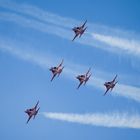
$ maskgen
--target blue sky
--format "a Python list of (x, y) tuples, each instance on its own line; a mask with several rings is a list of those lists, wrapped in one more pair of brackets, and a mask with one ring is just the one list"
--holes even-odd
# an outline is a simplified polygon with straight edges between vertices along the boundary
[[(61, 0), (59, 2), (46, 0), (38, 1), (17, 0), (11, 1), (0, 0), (0, 67), (0, 86), (1, 111), (0, 124), (0, 139), (6, 140), (17, 139), (26, 140), (31, 139), (38, 140), (43, 139), (56, 140), (54, 139), (69, 140), (75, 139), (84, 140), (88, 140), (93, 139), (100, 140), (104, 139), (109, 140), (123, 139), (130, 140), (134, 139), (139, 140), (140, 123), (140, 64), (140, 27), (139, 29), (140, 22), (139, 18), (140, 12), (139, 8), (140, 4), (139, 0), (115, 0), (100, 1), (94, 0), (73, 0), (69, 1)], [(92, 67), (92, 77), (86, 86), (81, 86), (80, 90), (76, 90), (78, 82), (75, 78), (76, 74), (81, 74), (87, 71), (88, 67)], [(80, 24), (87, 19), (88, 30), (80, 39), (76, 39), (74, 43), (71, 41), (74, 35), (71, 28)], [(51, 74), (48, 68), (59, 63), (64, 58), (65, 68), (61, 76), (50, 83)], [(26, 124), (27, 117), (24, 111), (25, 109), (33, 107), (39, 99), (40, 112), (35, 120), (31, 120), (27, 126)], [(117, 73), (119, 83), (115, 88), (112, 93), (104, 97), (103, 94), (105, 89), (103, 85), (104, 82), (112, 79)], [(83, 120), (79, 120), (82, 115)], [(88, 118), (84, 116), (88, 114)], [(76, 116), (77, 114), (81, 116)]]

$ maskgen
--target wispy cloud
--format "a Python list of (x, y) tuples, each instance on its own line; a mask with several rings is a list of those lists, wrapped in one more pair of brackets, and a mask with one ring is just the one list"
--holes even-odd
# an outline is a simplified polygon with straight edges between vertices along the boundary
[(92, 35), (94, 39), (95, 39), (107, 44), (108, 45), (119, 49), (123, 51), (127, 51), (126, 52), (138, 55), (140, 54), (140, 42), (138, 41), (136, 41), (132, 39), (124, 39), (122, 38), (109, 35), (106, 35), (94, 33)]
[(0, 19), (3, 20), (12, 22), (24, 27), (34, 29), (41, 32), (46, 33), (53, 34), (66, 39), (69, 39), (70, 33), (68, 30), (55, 26), (47, 24), (46, 26), (46, 24), (33, 19), (30, 19), (23, 16), (18, 15), (13, 13), (5, 12), (0, 12)]
[(71, 18), (69, 18), (63, 17), (58, 15), (44, 10), (37, 7), (37, 6), (30, 5), (23, 3), (25, 4), (19, 4), (14, 2), (8, 1), (0, 1), (0, 7), (2, 7), (13, 11), (14, 12), (22, 14), (26, 16), (26, 15), (32, 17), (34, 17), (36, 19), (45, 23), (45, 22), (60, 26), (64, 27), (71, 28), (77, 23), (79, 22), (80, 24), (80, 21), (75, 20)]
[(103, 113), (81, 114), (63, 113), (46, 112), (42, 114), (46, 117), (46, 118), (51, 119), (63, 121), (75, 123), (90, 125), (96, 126), (107, 127), (127, 128), (131, 128), (140, 129), (140, 115), (137, 114), (135, 115), (130, 114), (126, 113)]
[[(39, 66), (44, 69), (47, 69), (53, 64), (59, 63), (55, 61), (57, 60), (55, 59), (59, 59), (49, 54), (45, 53), (45, 56), (43, 53), (35, 51), (36, 50), (22, 49), (25, 47), (21, 47), (19, 48), (16, 46), (29, 46), (26, 44), (27, 45), (20, 43), (12, 43), (12, 41), (7, 41), (1, 40), (0, 43), (0, 51), (6, 52), (11, 54), (19, 58), (30, 62), (34, 64)], [(111, 94), (113, 95), (123, 97), (134, 100), (138, 102), (140, 102), (140, 88), (139, 88), (132, 86), (121, 84), (117, 84), (113, 92), (116, 92)], [(73, 79), (74, 81), (74, 78), (81, 70), (84, 71), (88, 69), (88, 67), (79, 65), (78, 64), (74, 64), (65, 60), (65, 63), (67, 63), (67, 66), (63, 72), (63, 74), (69, 79)], [(106, 80), (102, 79), (99, 77), (93, 76), (95, 77), (91, 78), (87, 84), (88, 85), (91, 87), (101, 89), (103, 93), (105, 89), (103, 85), (103, 84), (105, 81)], [(9, 42), (11, 43), (6, 43)]]
[[(29, 50), (28, 48), (28, 50), (16, 47), (17, 45), (18, 47), (17, 43), (16, 46), (12, 43), (7, 43), (3, 41), (0, 41), (0, 51), (1, 51), (5, 53), (9, 53), (11, 55), (15, 56), (20, 59), (31, 62), (32, 63), (41, 67), (42, 68), (46, 69), (47, 68), (52, 64), (52, 60), (51, 62), (52, 58), (51, 60), (48, 54), (48, 56), (42, 54), (44, 53), (39, 54), (41, 53), (39, 53), (34, 51), (35, 50)], [(9, 42), (8, 40), (7, 42)]]

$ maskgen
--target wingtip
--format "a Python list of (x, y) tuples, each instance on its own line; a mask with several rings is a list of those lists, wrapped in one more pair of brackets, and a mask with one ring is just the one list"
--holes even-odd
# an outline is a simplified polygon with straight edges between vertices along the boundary
[(78, 90), (79, 89), (79, 85), (76, 89)]
[(87, 18), (84, 23), (86, 24), (87, 22)]

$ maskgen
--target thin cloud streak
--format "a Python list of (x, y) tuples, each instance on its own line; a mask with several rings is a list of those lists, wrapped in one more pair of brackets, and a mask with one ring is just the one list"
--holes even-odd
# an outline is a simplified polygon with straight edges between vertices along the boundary
[(34, 51), (28, 50), (24, 50), (8, 44), (8, 46), (6, 43), (0, 42), (0, 50), (3, 52), (5, 52), (17, 57), (18, 58), (22, 59), (23, 60), (28, 61), (36, 65), (40, 66), (40, 67), (45, 69), (49, 67), (51, 64), (51, 60), (49, 59), (49, 55), (48, 57), (42, 54), (40, 54)]
[[(5, 43), (10, 41), (3, 42), (5, 41), (0, 41), (0, 50), (4, 52), (7, 52), (19, 58), (30, 62), (41, 67), (41, 68), (45, 69), (49, 70), (48, 69), (52, 64), (56, 63), (56, 59), (54, 59), (55, 57), (50, 56), (52, 55), (45, 55), (41, 53), (39, 53), (33, 50), (27, 50), (18, 48), (15, 46), (22, 46), (21, 44), (15, 44), (17, 45), (10, 43), (12, 44)], [(112, 94), (110, 95), (113, 95), (123, 97), (130, 99), (132, 99), (138, 102), (140, 102), (140, 88), (135, 87), (121, 84), (117, 84)], [(80, 73), (77, 72), (89, 68), (80, 65), (74, 64), (71, 63), (65, 60), (67, 64), (67, 66), (64, 70), (63, 73), (66, 78), (74, 80), (74, 77)], [(103, 85), (103, 84), (105, 81), (105, 80), (95, 76), (89, 80), (87, 84), (88, 85), (93, 88), (101, 89), (102, 91), (106, 89), (105, 88)], [(77, 68), (77, 69), (74, 68), (78, 67)], [(25, 47), (21, 47), (23, 48)]]
[(24, 4), (19, 4), (14, 2), (6, 1), (1, 1), (0, 3), (0, 7), (1, 7), (14, 11), (14, 12), (30, 16), (35, 18), (39, 20), (40, 21), (49, 23), (60, 26), (69, 28), (73, 28), (71, 27), (76, 23), (81, 22), (76, 20), (75, 20), (71, 18), (68, 18), (57, 15), (50, 12), (48, 12), (37, 7), (32, 5)]
[(41, 22), (31, 19), (27, 19), (26, 17), (22, 16), (12, 13), (13, 14), (6, 12), (0, 12), (0, 19), (5, 21), (9, 21), (17, 24), (24, 27), (34, 29), (41, 32), (46, 33), (53, 34), (66, 39), (69, 39), (70, 34), (71, 33), (67, 31), (67, 30), (56, 26), (50, 25), (47, 24), (47, 25)]
[(140, 42), (138, 41), (128, 39), (124, 39), (119, 37), (109, 36), (110, 35), (105, 35), (94, 33), (92, 35), (94, 39), (98, 40), (106, 44), (116, 48), (120, 49), (129, 53), (135, 54), (138, 55), (140, 54)]
[(136, 114), (137, 115), (133, 115), (126, 113), (97, 113), (81, 114), (63, 113), (45, 112), (43, 113), (42, 113), (46, 118), (51, 119), (62, 121), (70, 122), (73, 123), (77, 123), (81, 124), (97, 126), (106, 127), (126, 128), (129, 128), (140, 129), (140, 115)]

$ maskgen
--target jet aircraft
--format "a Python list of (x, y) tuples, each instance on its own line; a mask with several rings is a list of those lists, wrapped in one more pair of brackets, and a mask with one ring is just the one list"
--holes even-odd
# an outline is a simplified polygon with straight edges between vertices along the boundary
[(32, 117), (33, 117), (34, 120), (36, 116), (40, 108), (41, 107), (37, 108), (37, 107), (39, 103), (39, 100), (36, 105), (34, 106), (36, 107), (31, 108), (26, 110), (25, 113), (27, 113), (28, 117), (29, 117), (27, 121), (27, 124), (29, 122)]
[(63, 65), (63, 59), (62, 62), (56, 67), (51, 67), (49, 70), (51, 71), (53, 75), (51, 79), (52, 82), (56, 75), (58, 75), (59, 76), (63, 70), (64, 68), (65, 67), (61, 65)]
[(116, 75), (114, 79), (112, 81), (106, 82), (104, 84), (105, 88), (106, 86), (106, 90), (104, 94), (105, 96), (106, 94), (110, 89), (112, 91), (115, 86), (116, 85), (118, 81), (116, 81), (117, 75)]
[(79, 81), (80, 82), (77, 88), (78, 90), (79, 88), (84, 82), (84, 86), (85, 85), (91, 76), (92, 74), (90, 72), (91, 68), (89, 68), (89, 70), (85, 73), (87, 74), (79, 75), (76, 77)]
[(80, 38), (81, 37), (87, 28), (88, 27), (85, 27), (86, 22), (87, 24), (87, 20), (86, 20), (83, 25), (76, 27), (75, 26), (72, 30), (74, 31), (75, 35), (72, 41), (74, 41), (76, 37), (80, 36), (78, 37)]

